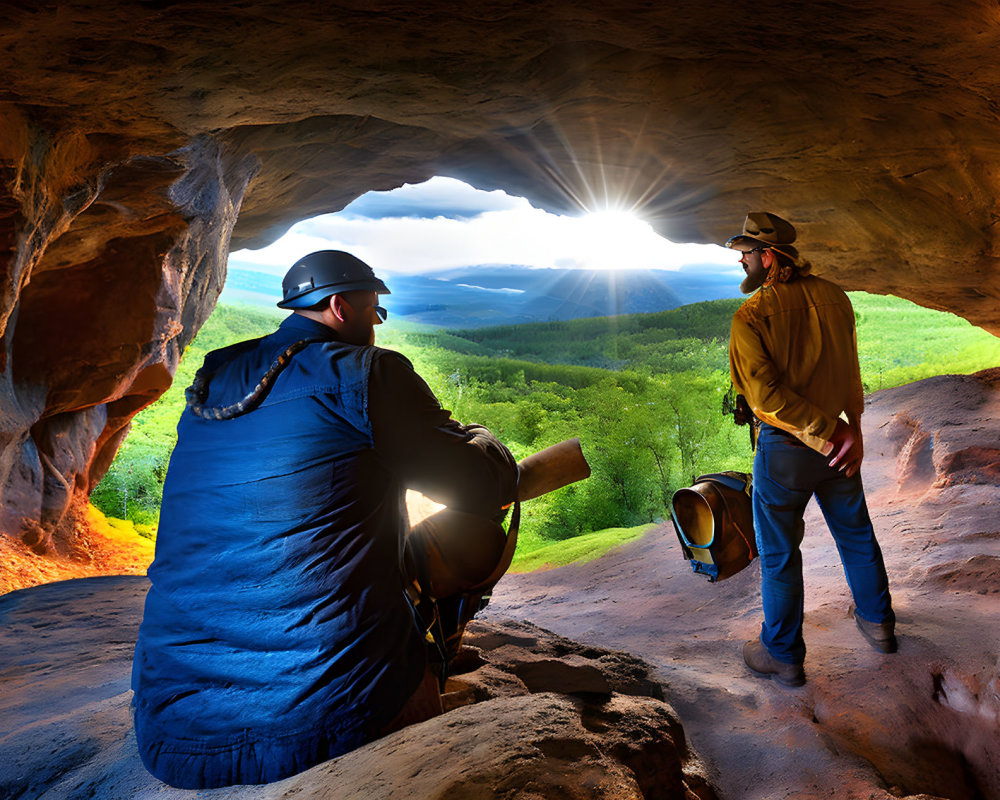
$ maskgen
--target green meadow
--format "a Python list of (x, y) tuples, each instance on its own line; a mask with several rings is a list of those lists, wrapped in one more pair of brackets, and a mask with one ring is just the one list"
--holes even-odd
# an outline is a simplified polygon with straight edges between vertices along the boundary
[[(567, 438), (579, 437), (593, 473), (589, 479), (524, 504), (516, 568), (523, 570), (592, 558), (645, 532), (650, 524), (668, 517), (671, 494), (703, 473), (729, 469), (750, 470), (749, 432), (722, 415), (721, 400), (728, 387), (728, 331), (738, 299), (699, 303), (664, 312), (470, 330), (432, 331), (394, 321), (377, 328), (377, 344), (404, 352), (457, 420), (487, 425), (521, 458)], [(220, 305), (185, 352), (171, 389), (134, 419), (132, 429), (105, 478), (90, 499), (105, 515), (130, 522), (140, 534), (154, 538), (163, 481), (179, 416), (184, 406), (184, 392), (207, 351), (272, 331), (285, 314), (249, 306)], [(953, 315), (924, 309), (900, 298), (851, 293), (857, 320), (862, 379), (868, 392), (893, 387), (938, 374), (965, 373), (1000, 365), (1000, 340)]]

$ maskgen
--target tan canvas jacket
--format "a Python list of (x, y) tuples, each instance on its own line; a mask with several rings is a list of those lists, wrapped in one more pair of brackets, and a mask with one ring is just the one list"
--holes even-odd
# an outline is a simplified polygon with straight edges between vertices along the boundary
[(744, 395), (754, 413), (760, 420), (791, 433), (813, 449), (825, 453), (832, 448), (829, 441), (840, 415), (846, 412), (848, 420), (860, 418), (864, 401), (858, 359), (854, 314), (849, 298), (837, 285), (816, 276), (808, 275), (762, 289), (747, 299), (734, 315), (731, 328), (730, 347), (731, 378), (736, 391)]

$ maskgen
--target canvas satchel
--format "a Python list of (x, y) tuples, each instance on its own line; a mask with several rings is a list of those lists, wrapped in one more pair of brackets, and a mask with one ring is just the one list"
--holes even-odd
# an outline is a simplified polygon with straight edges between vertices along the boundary
[(741, 571), (757, 556), (751, 499), (752, 487), (752, 475), (740, 472), (724, 472), (700, 476), (692, 486), (677, 490), (673, 495), (671, 517), (685, 557), (690, 563), (694, 572), (706, 576), (710, 582), (720, 581)]

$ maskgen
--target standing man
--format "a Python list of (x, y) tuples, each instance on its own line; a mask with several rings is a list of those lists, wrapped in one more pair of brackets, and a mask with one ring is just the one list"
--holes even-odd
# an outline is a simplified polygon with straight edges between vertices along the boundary
[(373, 346), (374, 327), (387, 316), (377, 297), (389, 291), (368, 265), (343, 251), (320, 251), (302, 258), (286, 273), (280, 307), (294, 311), (273, 334), (209, 353), (191, 388), (165, 482), (155, 559), (133, 666), (134, 720), (139, 753), (150, 773), (177, 788), (205, 788), (276, 781), (353, 749), (402, 726), (441, 713), (436, 677), (429, 668), (425, 640), (404, 594), (405, 488), (414, 488), (459, 511), (492, 518), (515, 496), (517, 467), (509, 452), (485, 428), (457, 424), (402, 355)]
[(839, 550), (855, 606), (854, 617), (861, 634), (877, 651), (895, 653), (894, 618), (884, 563), (869, 516), (859, 470), (863, 457), (861, 424), (863, 401), (853, 310), (847, 295), (837, 285), (810, 274), (810, 264), (799, 259), (794, 226), (774, 214), (757, 212), (747, 215), (742, 233), (729, 239), (726, 246), (740, 251), (745, 275), (740, 291), (750, 295), (733, 317), (730, 344), (731, 378), (736, 391), (744, 396), (760, 424), (753, 469), (753, 515), (761, 566), (761, 589), (764, 617), (760, 638), (746, 642), (742, 655), (753, 673), (791, 687), (804, 684), (803, 582), (800, 546), (803, 533), (803, 514), (810, 498), (815, 495)]

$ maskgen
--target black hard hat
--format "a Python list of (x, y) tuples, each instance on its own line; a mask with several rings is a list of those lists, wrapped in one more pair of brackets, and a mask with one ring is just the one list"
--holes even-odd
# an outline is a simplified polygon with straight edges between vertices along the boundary
[(277, 303), (278, 307), (290, 309), (308, 308), (335, 294), (357, 290), (367, 290), (382, 294), (390, 293), (384, 282), (376, 277), (371, 267), (359, 259), (345, 252), (336, 250), (322, 250), (304, 256), (289, 269), (282, 282), (283, 300)]

